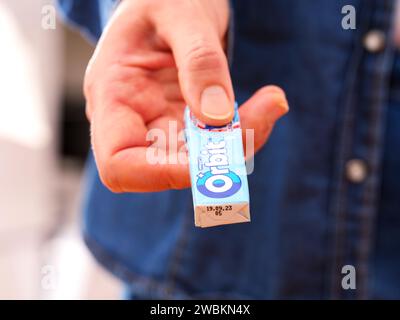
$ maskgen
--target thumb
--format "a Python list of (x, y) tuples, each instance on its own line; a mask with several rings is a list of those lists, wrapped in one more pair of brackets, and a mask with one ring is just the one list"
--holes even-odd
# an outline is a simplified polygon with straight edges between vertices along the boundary
[[(239, 108), (239, 112), (244, 142), (244, 150), (252, 153), (258, 151), (266, 142), (271, 132), (276, 121), (289, 111), (288, 103), (286, 99), (284, 91), (279, 87), (270, 85), (260, 89), (248, 100)], [(254, 130), (251, 137), (246, 135), (249, 129)], [(246, 146), (246, 142), (254, 144), (251, 146)], [(246, 154), (247, 158), (252, 156), (252, 154)], [(250, 138), (254, 136), (254, 140)]]
[(234, 97), (227, 59), (223, 49), (217, 28), (211, 21), (209, 17), (198, 8), (188, 5), (183, 16), (173, 18), (169, 17), (164, 24), (163, 32), (165, 39), (171, 48), (178, 69), (179, 81), (183, 97), (197, 118), (210, 125), (220, 126), (226, 124), (232, 120), (234, 113)]

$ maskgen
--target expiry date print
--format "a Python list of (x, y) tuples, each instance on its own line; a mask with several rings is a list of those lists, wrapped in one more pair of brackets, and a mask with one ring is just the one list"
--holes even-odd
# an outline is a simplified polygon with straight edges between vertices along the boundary
[(223, 212), (229, 212), (233, 210), (232, 205), (226, 205), (224, 206), (207, 206), (207, 212), (215, 212), (213, 213), (217, 216), (221, 216)]

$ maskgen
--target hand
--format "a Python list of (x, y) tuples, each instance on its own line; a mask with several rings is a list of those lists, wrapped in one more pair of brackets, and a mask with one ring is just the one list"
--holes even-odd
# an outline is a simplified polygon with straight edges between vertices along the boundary
[[(119, 5), (105, 29), (87, 69), (84, 84), (84, 90), (87, 102), (86, 112), (91, 124), (92, 145), (96, 162), (102, 182), (113, 192), (145, 192), (190, 187), (188, 164), (182, 163), (150, 164), (146, 157), (148, 148), (158, 148), (157, 142), (153, 143), (145, 138), (150, 129), (160, 129), (168, 133), (170, 120), (176, 121), (178, 130), (183, 128), (183, 111), (186, 103), (199, 119), (211, 125), (224, 125), (233, 118), (234, 95), (224, 49), (224, 41), (229, 19), (229, 6), (227, 0), (171, 0), (167, 1), (151, 0), (124, 0)], [(256, 151), (266, 142), (275, 122), (289, 110), (283, 90), (274, 86), (267, 86), (256, 92), (239, 110), (243, 129), (254, 128)], [(178, 151), (180, 157), (188, 157), (184, 151)], [(177, 151), (167, 151), (167, 156), (174, 156), (170, 153)]]

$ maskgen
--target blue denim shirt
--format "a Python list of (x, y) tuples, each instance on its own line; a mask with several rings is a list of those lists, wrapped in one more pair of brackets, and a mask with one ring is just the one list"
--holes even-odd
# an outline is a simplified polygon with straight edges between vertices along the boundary
[[(86, 173), (86, 196), (84, 206), (84, 233), (87, 244), (98, 260), (114, 274), (125, 282), (135, 296), (150, 298), (306, 298), (400, 298), (400, 206), (398, 192), (400, 188), (400, 61), (391, 40), (394, 0), (263, 0), (240, 1), (232, 1), (231, 71), (237, 100), (241, 103), (262, 85), (277, 84), (286, 91), (291, 111), (276, 127), (268, 143), (255, 157), (255, 172), (249, 176), (252, 222), (206, 229), (194, 228), (191, 190), (141, 194), (112, 194), (101, 184), (93, 159), (89, 158)], [(99, 36), (113, 5), (112, 0), (59, 0), (64, 16), (96, 40)], [(342, 7), (350, 4), (356, 8), (357, 28), (349, 31), (342, 28)], [(343, 290), (342, 285), (342, 268), (350, 264), (356, 269), (356, 290)], [(364, 40), (371, 30), (377, 30), (385, 36), (385, 45), (377, 51), (365, 47)], [(352, 159), (359, 159), (368, 173), (364, 179), (352, 179), (350, 164)]]

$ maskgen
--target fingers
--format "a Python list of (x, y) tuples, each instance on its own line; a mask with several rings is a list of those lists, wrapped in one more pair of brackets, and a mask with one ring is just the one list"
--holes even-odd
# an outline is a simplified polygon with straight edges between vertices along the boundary
[[(148, 164), (146, 159), (152, 151), (152, 148), (140, 147), (132, 147), (120, 151), (111, 156), (106, 163), (106, 167), (98, 171), (103, 174), (100, 176), (103, 183), (107, 188), (116, 193), (127, 192), (154, 192), (172, 189), (181, 189), (190, 187), (190, 181), (189, 170), (187, 164), (179, 163), (171, 164), (169, 159), (173, 156), (164, 152), (163, 149), (153, 148), (158, 157), (165, 157), (165, 163)], [(187, 153), (181, 152), (173, 158), (187, 158)]]
[[(288, 112), (289, 109), (287, 101), (283, 90), (276, 86), (265, 86), (257, 91), (256, 93), (239, 108), (239, 113), (243, 132), (244, 144), (244, 150), (256, 152), (265, 144), (271, 132), (276, 121)], [(246, 147), (246, 141), (251, 142), (254, 136), (254, 148)], [(246, 139), (246, 129), (252, 129), (254, 134)], [(252, 156), (252, 154), (246, 154), (246, 158)]]
[[(96, 161), (102, 182), (113, 192), (150, 192), (171, 189), (182, 189), (190, 186), (190, 180), (187, 155), (184, 149), (179, 147), (175, 153), (162, 147), (167, 146), (170, 135), (179, 130), (179, 126), (169, 133), (171, 121), (167, 121), (145, 125), (142, 118), (129, 106), (114, 104), (112, 107), (97, 108), (93, 114), (92, 125), (92, 141)], [(267, 139), (276, 121), (288, 111), (288, 105), (283, 91), (277, 87), (269, 86), (257, 91), (249, 100), (245, 102), (239, 110), (244, 136), (247, 129), (254, 129), (254, 147), (255, 151), (259, 150)], [(148, 131), (153, 127), (159, 130), (154, 132)], [(178, 139), (175, 135), (173, 139)]]
[(109, 189), (114, 192), (148, 192), (172, 189), (179, 189), (189, 187), (190, 183), (186, 152), (177, 148), (175, 152), (168, 152), (162, 144), (157, 147), (151, 145), (153, 140), (159, 144), (169, 138), (167, 129), (161, 130), (149, 131), (142, 119), (130, 106), (114, 104), (102, 108), (98, 108), (93, 112), (91, 125), (92, 133), (92, 143), (96, 162), (102, 183)]
[[(194, 1), (182, 1), (179, 5), (185, 7), (175, 10), (163, 11), (162, 16), (156, 15), (158, 30), (172, 50), (179, 73), (179, 81), (183, 97), (196, 116), (205, 123), (212, 125), (223, 125), (232, 120), (234, 112), (234, 97), (227, 60), (221, 42), (220, 33), (216, 25), (210, 21), (210, 18), (204, 10), (203, 6)], [(184, 15), (180, 14), (185, 11)]]

